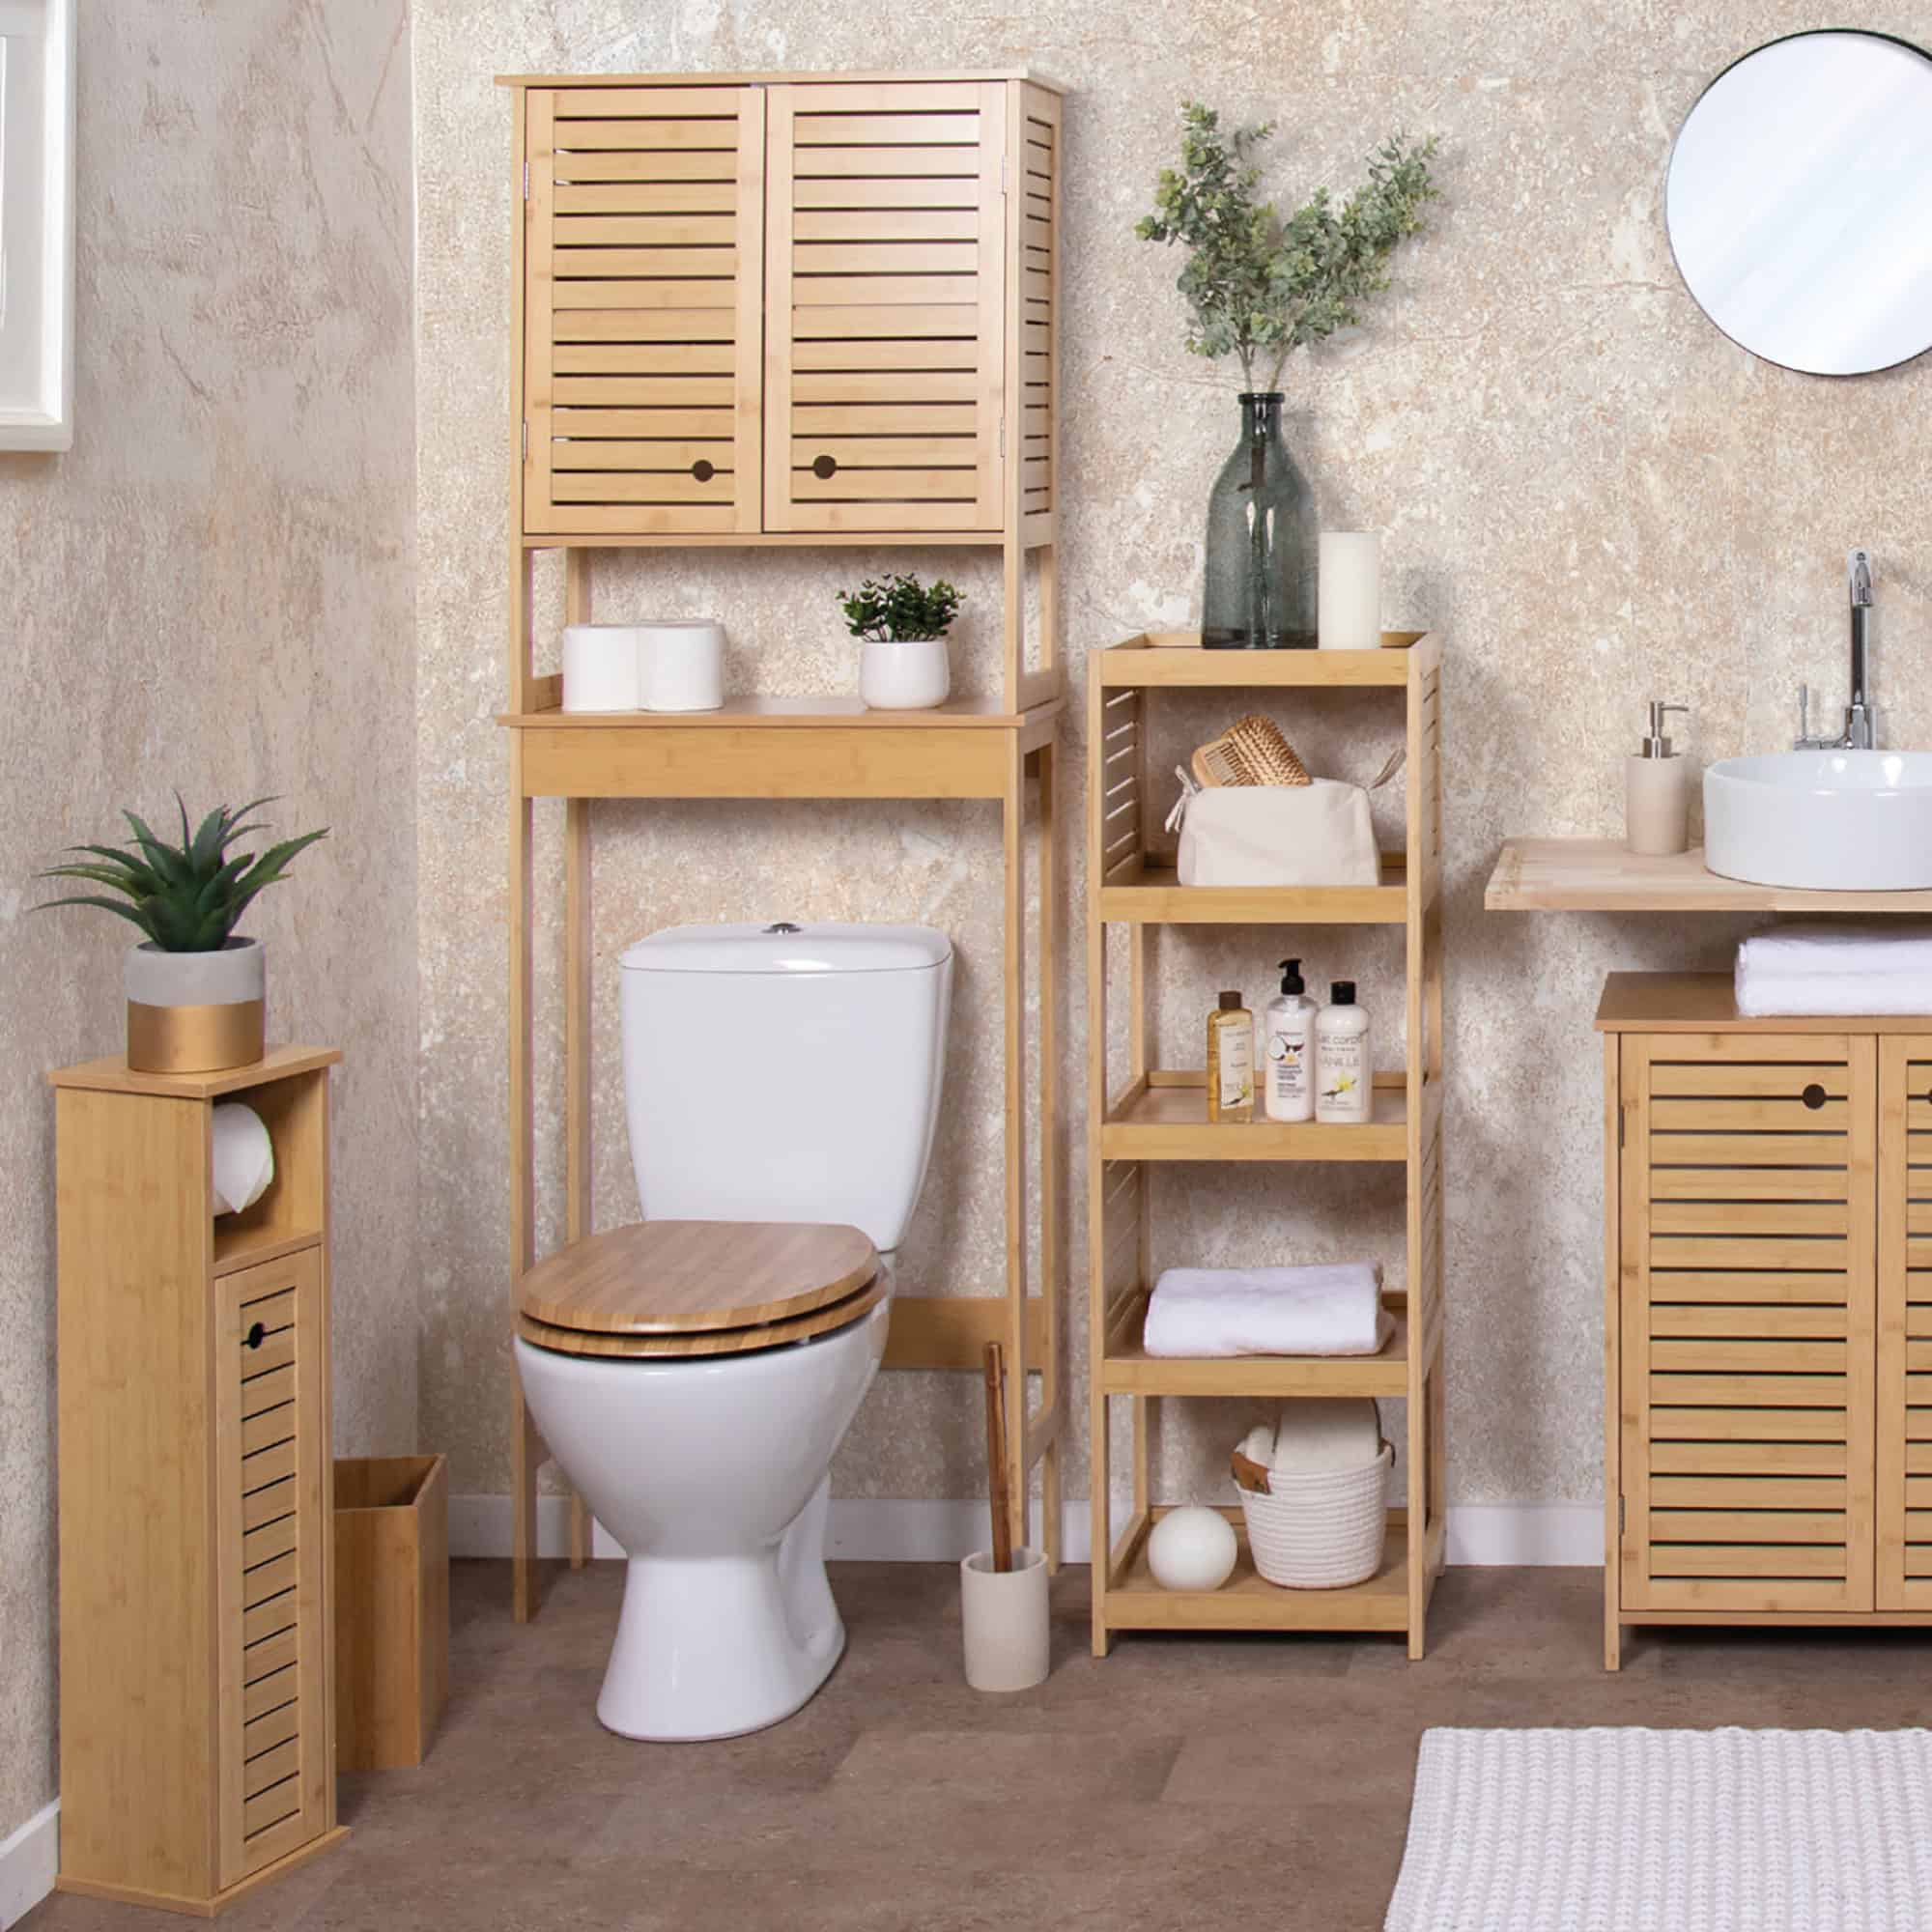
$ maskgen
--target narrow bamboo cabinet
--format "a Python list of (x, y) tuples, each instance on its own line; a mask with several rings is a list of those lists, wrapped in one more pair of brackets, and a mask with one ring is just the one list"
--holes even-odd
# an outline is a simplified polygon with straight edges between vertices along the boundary
[[(1440, 880), (1440, 644), (1429, 634), (1387, 634), (1381, 651), (1207, 652), (1194, 633), (1141, 637), (1090, 657), (1088, 878), (1090, 1362), (1093, 1486), (1093, 1650), (1104, 1656), (1119, 1630), (1308, 1630), (1406, 1633), (1410, 1657), (1423, 1655), (1427, 1607), (1444, 1559), (1445, 1505), (1441, 1265), (1442, 934)], [(1406, 1289), (1391, 1298), (1395, 1336), (1376, 1357), (1164, 1359), (1148, 1356), (1141, 1339), (1155, 1265), (1158, 1187), (1173, 1163), (1383, 1162), (1406, 1173)], [(1235, 1576), (1217, 1592), (1174, 1592), (1157, 1585), (1147, 1563), (1146, 1539), (1164, 1509), (1151, 1498), (1149, 1431), (1151, 1406), (1168, 1398), (1359, 1396), (1406, 1398), (1406, 1506), (1391, 1512), (1382, 1568), (1366, 1583), (1339, 1590), (1283, 1590), (1257, 1577), (1242, 1534)], [(1150, 1020), (1151, 932), (1166, 924), (1387, 925), (1405, 931), (1405, 1066), (1378, 1075), (1371, 1122), (1358, 1125), (1208, 1122), (1201, 1068), (1159, 1065)], [(1151, 762), (1153, 703), (1164, 690), (1223, 689), (1237, 709), (1290, 712), (1343, 691), (1385, 692), (1406, 747), (1405, 852), (1383, 854), (1383, 885), (1297, 889), (1181, 887), (1158, 840), (1167, 793), (1156, 796)], [(1132, 1405), (1132, 1515), (1120, 1538), (1110, 1537), (1110, 1403)], [(1127, 1085), (1115, 1092), (1109, 1077), (1111, 926), (1125, 926)], [(1286, 1230), (1279, 1261), (1297, 1260)]]
[[(57, 1124), (61, 1803), (59, 1889), (207, 1917), (337, 1840), (333, 1729), (328, 1329), (327, 1085), (335, 1050), (280, 1047), (254, 1065), (208, 1075), (131, 1074), (118, 1058), (55, 1073)], [(228, 1098), (252, 1106), (270, 1129), (277, 1170), (267, 1195), (244, 1214), (213, 1220), (211, 1201), (212, 1112)]]
[(1605, 1663), (1618, 1667), (1622, 1624), (1932, 1624), (1932, 1017), (1740, 1019), (1727, 975), (1610, 975), (1596, 1022), (1605, 1037), (1606, 1463)]
[[(1053, 1151), (1058, 885), (1053, 838), (1055, 739), (1064, 702), (1057, 558), (1062, 95), (1027, 72), (544, 75), (510, 76), (519, 206), (512, 280), (509, 730), (511, 1287), (535, 1264), (534, 801), (563, 800), (564, 1236), (590, 1235), (592, 804), (600, 799), (977, 799), (999, 805), (1003, 838), (1006, 1269), (998, 1284), (902, 1284), (885, 1366), (978, 1370), (984, 1340), (1002, 1338), (1009, 1367), (1009, 1474), (1018, 1540), (1026, 1541), (1030, 1471), (1041, 1468), (1045, 1549), (1057, 1560), (1060, 1535), (1059, 1185)], [(734, 694), (710, 714), (561, 713), (560, 677), (538, 667), (537, 557), (563, 551), (562, 621), (590, 623), (599, 551), (994, 548), (1002, 557), (999, 693), (924, 711), (869, 712), (854, 696)], [(534, 1613), (536, 1472), (548, 1454), (517, 1394), (513, 1424), (516, 1615)], [(1035, 1050), (1042, 1134), (1035, 1165), (1027, 1149), (1029, 979), (1037, 992)], [(1029, 944), (1028, 816), (1037, 825), (1037, 908)], [(582, 1503), (573, 1509), (573, 1560), (588, 1550)]]

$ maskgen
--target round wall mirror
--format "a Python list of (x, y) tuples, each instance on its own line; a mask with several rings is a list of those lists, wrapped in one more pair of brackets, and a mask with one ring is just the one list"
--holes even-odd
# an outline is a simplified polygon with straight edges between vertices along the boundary
[(1672, 151), (1665, 190), (1665, 218), (1675, 260), (1694, 298), (1722, 331), (1755, 355), (1799, 372), (1843, 376), (1888, 368), (1932, 349), (1932, 56), (1904, 42), (1865, 31), (1827, 30), (1789, 36), (1743, 57), (1709, 85), (1684, 123)]

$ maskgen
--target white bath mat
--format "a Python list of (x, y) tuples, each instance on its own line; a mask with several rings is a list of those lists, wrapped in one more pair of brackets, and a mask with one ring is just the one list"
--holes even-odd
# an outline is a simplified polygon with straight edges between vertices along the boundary
[(1428, 1730), (1421, 1745), (1406, 1849), (1384, 1932), (1927, 1932), (1932, 1926), (1932, 1732), (1724, 1730)]

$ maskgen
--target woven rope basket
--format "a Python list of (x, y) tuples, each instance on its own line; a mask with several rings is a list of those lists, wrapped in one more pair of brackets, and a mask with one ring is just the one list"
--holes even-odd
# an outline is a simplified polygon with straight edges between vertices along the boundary
[(1308, 1473), (1267, 1472), (1261, 1478), (1269, 1485), (1265, 1492), (1241, 1485), (1239, 1494), (1255, 1569), (1264, 1579), (1283, 1587), (1312, 1589), (1347, 1587), (1370, 1579), (1379, 1568), (1386, 1527), (1386, 1490), (1395, 1453), (1385, 1439), (1376, 1461), (1357, 1469)]

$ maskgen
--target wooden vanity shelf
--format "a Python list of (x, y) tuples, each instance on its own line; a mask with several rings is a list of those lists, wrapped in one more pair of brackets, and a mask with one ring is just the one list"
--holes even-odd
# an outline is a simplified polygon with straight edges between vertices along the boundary
[[(142, 1075), (115, 1057), (54, 1072), (57, 1132), (61, 1737), (60, 1890), (209, 1917), (347, 1836), (336, 1821), (328, 1330), (328, 1075), (335, 1050), (279, 1047), (253, 1065), (202, 1075)], [(263, 1199), (240, 1216), (213, 1217), (212, 1112), (223, 1099), (245, 1102), (270, 1128), (276, 1175)]]
[[(1423, 633), (1385, 633), (1382, 650), (1351, 652), (1204, 651), (1193, 632), (1140, 636), (1089, 657), (1088, 877), (1090, 1330), (1093, 1515), (1093, 1650), (1104, 1656), (1118, 1631), (1212, 1630), (1403, 1632), (1412, 1658), (1423, 1655), (1427, 1606), (1444, 1559), (1446, 1478), (1442, 1391), (1440, 640)], [(1156, 1176), (1166, 1163), (1192, 1162), (1383, 1162), (1406, 1169), (1406, 1293), (1388, 1295), (1394, 1338), (1373, 1358), (1153, 1359), (1141, 1341), (1152, 1278)], [(1401, 700), (1406, 752), (1405, 854), (1385, 855), (1381, 887), (1286, 890), (1181, 888), (1157, 841), (1163, 810), (1151, 785), (1150, 695), (1162, 689), (1224, 689), (1264, 707), (1269, 693), (1293, 691), (1319, 705), (1323, 691), (1383, 689)], [(1406, 1399), (1406, 1507), (1391, 1511), (1383, 1565), (1373, 1579), (1348, 1590), (1282, 1590), (1255, 1575), (1240, 1526), (1236, 1571), (1219, 1592), (1168, 1592), (1151, 1578), (1145, 1541), (1165, 1509), (1150, 1497), (1150, 1405), (1172, 1398), (1364, 1396)], [(1185, 923), (1401, 925), (1406, 930), (1406, 1065), (1378, 1074), (1371, 1122), (1360, 1125), (1208, 1122), (1201, 1069), (1157, 1067), (1150, 1019), (1152, 929)], [(1110, 1011), (1109, 925), (1126, 926), (1128, 1081), (1112, 1092), (1106, 1057)], [(1132, 1509), (1122, 1534), (1111, 1537), (1110, 1401), (1132, 1405)]]
[[(981, 799), (1001, 805), (1005, 885), (1006, 1279), (997, 1292), (935, 1294), (926, 1283), (895, 1301), (887, 1367), (980, 1370), (983, 1341), (1001, 1339), (1009, 1369), (1009, 1482), (1018, 1541), (1026, 1542), (1031, 1470), (1042, 1467), (1043, 1548), (1057, 1563), (1062, 1536), (1059, 1185), (1051, 1143), (1056, 1073), (1055, 737), (1064, 701), (1057, 560), (1062, 97), (1054, 86), (1018, 71), (970, 73), (511, 76), (519, 205), (514, 269), (509, 672), (511, 951), (511, 1297), (535, 1260), (532, 801), (564, 799), (565, 1233), (570, 1242), (590, 1235), (591, 802), (597, 799)], [(592, 622), (592, 555), (612, 549), (948, 547), (997, 548), (1003, 567), (1001, 688), (923, 712), (870, 712), (855, 697), (733, 696), (712, 714), (563, 714), (559, 678), (535, 670), (534, 556), (565, 552), (563, 622)], [(1037, 885), (1038, 1294), (1029, 1292), (1026, 804), (1035, 801)], [(513, 1426), (516, 1616), (535, 1611), (535, 1478), (547, 1454), (517, 1389)], [(587, 1555), (588, 1522), (574, 1504), (572, 1561)], [(1037, 652), (1026, 620), (1030, 577), (1037, 603)]]

